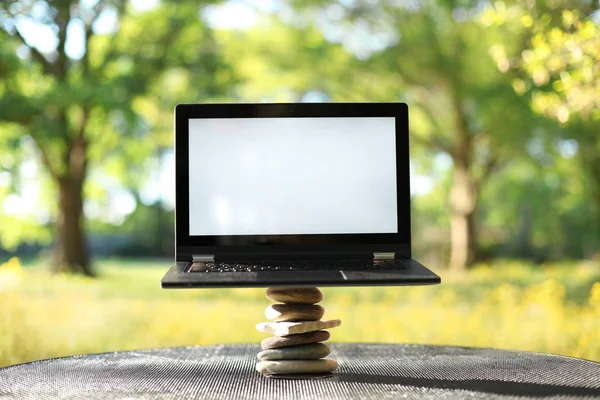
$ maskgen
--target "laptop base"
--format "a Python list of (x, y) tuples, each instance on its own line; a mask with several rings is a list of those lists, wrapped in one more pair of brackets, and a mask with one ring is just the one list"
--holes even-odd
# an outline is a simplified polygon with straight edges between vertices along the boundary
[(413, 259), (401, 260), (403, 268), (395, 270), (374, 271), (364, 270), (342, 270), (292, 271), (225, 272), (189, 272), (190, 262), (177, 262), (172, 265), (161, 281), (161, 287), (166, 289), (215, 288), (234, 288), (245, 287), (249, 288), (270, 287), (310, 287), (321, 286), (325, 287), (346, 286), (410, 286), (439, 284), (441, 281), (440, 277)]

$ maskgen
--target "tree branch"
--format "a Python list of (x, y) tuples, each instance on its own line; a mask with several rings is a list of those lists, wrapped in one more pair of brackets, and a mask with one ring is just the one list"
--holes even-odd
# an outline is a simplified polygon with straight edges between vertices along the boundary
[[(113, 60), (113, 59), (117, 53), (118, 47), (115, 40), (117, 34), (119, 30), (115, 30), (111, 37), (110, 41), (112, 45), (110, 49), (106, 54), (103, 61), (96, 71), (102, 71), (106, 67), (109, 62)], [(124, 13), (126, 8), (127, 2), (123, 0), (116, 9), (116, 13), (117, 23), (120, 24), (120, 20)]]
[(84, 39), (85, 51), (82, 61), (83, 65), (83, 75), (87, 76), (89, 69), (89, 44), (90, 40), (94, 33), (93, 30), (93, 26), (106, 6), (106, 3), (99, 1), (93, 8), (93, 18), (89, 22), (85, 24), (85, 35)]
[(52, 164), (50, 160), (49, 156), (42, 146), (39, 144), (37, 140), (36, 139), (36, 144), (41, 156), (42, 161), (48, 171), (53, 178), (58, 179), (59, 174), (55, 167)]
[[(42, 145), (40, 138), (35, 135), (36, 130), (33, 121), (35, 113), (34, 115), (33, 113), (26, 116), (24, 115), (17, 118), (6, 118), (2, 115), (0, 115), (0, 120), (6, 121), (12, 123), (18, 123), (22, 128), (26, 128), (30, 136), (35, 143), (40, 155), (42, 162), (46, 167), (48, 171), (53, 178), (58, 178), (58, 171), (55, 167), (51, 162), (48, 154)], [(12, 101), (16, 101), (13, 98)]]
[(88, 120), (89, 110), (88, 104), (84, 104), (82, 107), (82, 114), (81, 123), (77, 134), (77, 138), (79, 139), (83, 139), (84, 137), (85, 132)]
[(442, 129), (435, 116), (430, 109), (421, 102), (421, 110), (426, 114), (434, 129), (434, 136), (427, 140), (422, 141), (423, 144), (430, 147), (435, 148), (446, 153), (451, 154), (454, 152), (454, 148), (452, 144), (438, 136), (438, 135), (442, 133)]
[(67, 2), (65, 7), (57, 10), (55, 21), (54, 21), (59, 28), (58, 35), (59, 43), (57, 48), (58, 54), (58, 59), (56, 64), (57, 76), (63, 80), (66, 78), (68, 67), (68, 59), (66, 51), (67, 28), (71, 18), (71, 6), (70, 2)]
[(468, 117), (464, 109), (462, 102), (461, 94), (459, 93), (460, 89), (458, 85), (457, 79), (454, 79), (450, 87), (451, 104), (454, 118), (454, 134), (456, 138), (453, 156), (463, 162), (468, 166), (471, 165), (473, 144), (473, 136), (468, 123)]
[(449, 154), (452, 154), (452, 146), (442, 140), (438, 137), (434, 136), (425, 138), (415, 135), (416, 136), (411, 136), (411, 140), (418, 143), (423, 146), (436, 150)]
[(477, 190), (480, 190), (484, 182), (493, 174), (497, 172), (503, 168), (507, 164), (507, 160), (501, 161), (498, 157), (494, 155), (490, 148), (490, 155), (487, 159), (483, 166), (482, 171), (480, 175), (474, 179), (474, 184)]
[[(35, 135), (34, 127), (28, 126), (31, 138), (35, 141), (36, 146), (38, 151), (39, 151), (42, 162), (46, 167), (52, 178), (58, 179), (59, 175), (58, 171), (52, 163), (48, 153), (46, 151), (40, 142), (40, 138)], [(27, 122), (23, 122), (22, 125), (28, 125), (32, 122), (30, 118)]]
[(431, 111), (430, 107), (427, 106), (427, 98), (431, 99), (431, 95), (428, 88), (422, 87), (415, 92), (414, 99), (419, 108), (426, 116), (433, 127), (433, 136), (427, 139), (415, 137), (416, 141), (421, 143), (421, 144), (449, 154), (452, 154), (454, 150), (452, 143), (440, 136), (443, 131), (442, 127), (439, 123), (435, 113)]

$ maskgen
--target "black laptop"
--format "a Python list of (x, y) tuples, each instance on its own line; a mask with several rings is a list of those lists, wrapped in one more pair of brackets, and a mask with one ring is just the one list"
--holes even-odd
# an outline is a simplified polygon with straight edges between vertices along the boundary
[(437, 284), (441, 278), (411, 258), (408, 106), (402, 103), (313, 103), (279, 104), (182, 104), (175, 107), (176, 260), (162, 280), (162, 288), (414, 285)]

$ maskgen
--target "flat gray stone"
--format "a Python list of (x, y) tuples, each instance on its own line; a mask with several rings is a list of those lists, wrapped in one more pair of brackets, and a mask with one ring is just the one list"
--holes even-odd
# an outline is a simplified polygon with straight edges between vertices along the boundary
[(317, 331), (299, 334), (282, 337), (275, 336), (263, 339), (261, 342), (261, 347), (263, 350), (293, 346), (313, 343), (324, 342), (330, 338), (330, 333), (327, 331)]
[(275, 379), (290, 380), (308, 380), (328, 378), (332, 377), (334, 373), (328, 372), (323, 373), (299, 374), (263, 374), (267, 378)]
[(331, 351), (328, 345), (321, 343), (314, 343), (312, 344), (308, 344), (265, 350), (258, 353), (257, 358), (262, 361), (271, 360), (310, 360), (319, 359), (328, 356)]
[(271, 300), (276, 302), (289, 303), (310, 304), (314, 304), (323, 301), (323, 294), (321, 290), (315, 287), (310, 287), (308, 288), (269, 288), (266, 292), (266, 297)]
[(318, 305), (304, 304), (272, 304), (266, 308), (265, 315), (269, 320), (278, 322), (299, 321), (315, 321), (319, 320), (323, 317), (325, 310), (322, 306)]
[(297, 360), (292, 361), (288, 360), (276, 361), (262, 361), (257, 364), (256, 370), (264, 374), (270, 375), (271, 374), (299, 374), (322, 373), (331, 372), (338, 368), (338, 361), (321, 359), (321, 360)]
[(256, 325), (256, 329), (260, 332), (271, 333), (277, 336), (285, 336), (321, 330), (334, 328), (341, 325), (341, 320), (335, 319), (336, 320), (314, 321), (290, 322), (263, 322)]

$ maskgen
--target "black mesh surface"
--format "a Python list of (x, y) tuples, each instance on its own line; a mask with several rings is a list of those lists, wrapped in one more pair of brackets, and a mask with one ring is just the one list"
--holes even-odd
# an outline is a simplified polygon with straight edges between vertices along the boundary
[(328, 357), (339, 360), (340, 367), (332, 377), (314, 380), (285, 380), (265, 378), (255, 371), (256, 355), (260, 350), (258, 344), (246, 345), (227, 345), (150, 350), (81, 356), (28, 363), (0, 369), (0, 399), (12, 398), (51, 399), (186, 399), (209, 398), (238, 399), (391, 399), (520, 398), (600, 398), (600, 363), (565, 357), (533, 353), (467, 348), (409, 345), (362, 344), (332, 344), (332, 354)]

